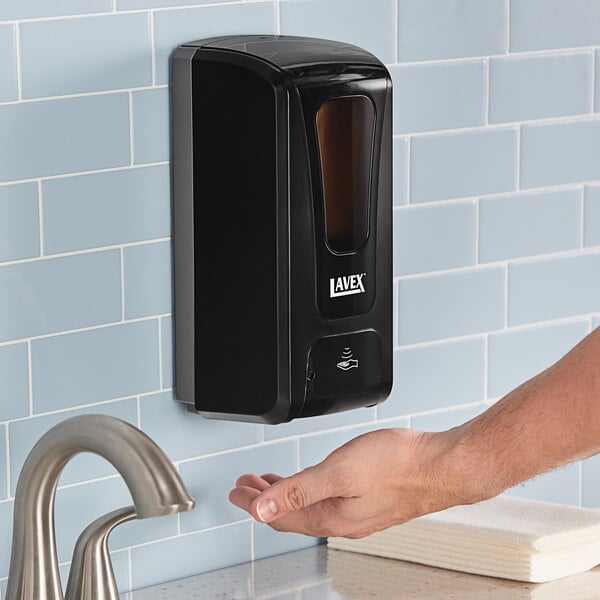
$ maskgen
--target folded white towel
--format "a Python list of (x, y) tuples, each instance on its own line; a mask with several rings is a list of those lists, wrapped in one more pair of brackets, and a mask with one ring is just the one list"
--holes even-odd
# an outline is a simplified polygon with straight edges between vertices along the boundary
[(342, 538), (330, 538), (329, 547), (414, 562), (471, 573), (531, 582), (546, 582), (589, 570), (600, 563), (600, 511), (509, 497), (500, 497), (474, 505), (457, 507), (426, 516), (359, 540), (350, 540)]

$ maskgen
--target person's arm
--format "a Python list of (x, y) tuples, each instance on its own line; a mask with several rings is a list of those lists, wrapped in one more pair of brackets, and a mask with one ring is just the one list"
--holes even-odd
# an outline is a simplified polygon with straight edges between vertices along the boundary
[(360, 436), (335, 451), (321, 463), (286, 479), (273, 475), (243, 475), (229, 495), (232, 502), (279, 531), (293, 531), (315, 536), (362, 537), (425, 514), (460, 504), (469, 504), (496, 496), (516, 484), (571, 462), (600, 452), (600, 328), (591, 334), (557, 363), (510, 393), (481, 415), (459, 427), (440, 433), (427, 433), (401, 429), (385, 429)]

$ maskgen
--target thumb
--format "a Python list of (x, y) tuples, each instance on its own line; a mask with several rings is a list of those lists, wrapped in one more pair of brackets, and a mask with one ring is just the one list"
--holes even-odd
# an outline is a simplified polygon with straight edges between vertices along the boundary
[(281, 479), (268, 488), (255, 498), (251, 505), (251, 512), (255, 519), (261, 522), (268, 523), (280, 518), (289, 513), (301, 510), (330, 497), (338, 495), (329, 484), (330, 478), (326, 467), (322, 464), (303, 470), (292, 477)]

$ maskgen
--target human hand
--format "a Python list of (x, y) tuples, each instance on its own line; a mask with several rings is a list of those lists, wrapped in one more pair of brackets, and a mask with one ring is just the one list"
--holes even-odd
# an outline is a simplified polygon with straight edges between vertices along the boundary
[(466, 504), (482, 499), (471, 497), (469, 487), (451, 457), (457, 444), (455, 430), (441, 433), (426, 433), (403, 429), (383, 429), (355, 438), (328, 456), (324, 461), (293, 476), (284, 479), (276, 475), (242, 475), (228, 497), (232, 503), (252, 514), (255, 519), (268, 524), (277, 531), (295, 532), (318, 537), (339, 536), (353, 538), (360, 538), (431, 512), (435, 512), (459, 504)]

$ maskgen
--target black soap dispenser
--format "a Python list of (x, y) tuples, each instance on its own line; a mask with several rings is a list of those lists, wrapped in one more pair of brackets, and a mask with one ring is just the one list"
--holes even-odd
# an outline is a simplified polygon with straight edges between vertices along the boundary
[(321, 415), (378, 403), (388, 397), (392, 382), (392, 86), (386, 67), (368, 51), (345, 43), (292, 36), (230, 36), (197, 41), (179, 47), (173, 59), (174, 226), (176, 397), (206, 417), (277, 424), (298, 417)]

